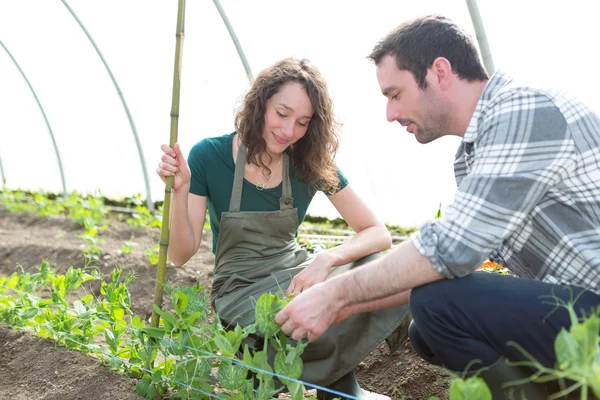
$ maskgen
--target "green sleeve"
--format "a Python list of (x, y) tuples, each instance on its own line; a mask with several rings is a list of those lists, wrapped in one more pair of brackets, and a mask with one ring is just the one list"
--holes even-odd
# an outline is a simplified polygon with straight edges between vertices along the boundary
[(202, 196), (208, 196), (208, 188), (206, 174), (206, 170), (204, 162), (209, 155), (207, 148), (207, 140), (202, 140), (193, 146), (189, 154), (187, 162), (191, 172), (191, 180), (190, 193)]
[(347, 178), (346, 177), (339, 168), (339, 167), (336, 166), (339, 183), (338, 189), (332, 192), (326, 193), (324, 194), (329, 195), (334, 194), (345, 188), (349, 183)]

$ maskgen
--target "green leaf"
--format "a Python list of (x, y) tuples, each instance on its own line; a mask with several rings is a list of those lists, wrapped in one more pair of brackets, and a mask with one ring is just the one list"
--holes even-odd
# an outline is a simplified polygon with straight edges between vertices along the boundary
[(119, 307), (113, 307), (112, 311), (112, 315), (115, 321), (120, 321), (124, 319), (125, 311), (123, 308)]
[(273, 398), (276, 393), (275, 386), (273, 379), (269, 375), (269, 377), (261, 381), (259, 386), (256, 392), (257, 396), (255, 397), (258, 399), (269, 399)]
[(159, 314), (164, 320), (168, 322), (173, 326), (177, 326), (177, 319), (170, 313), (166, 311), (161, 310), (156, 304), (153, 304), (153, 308), (155, 312)]
[(132, 317), (131, 322), (132, 327), (136, 330), (141, 330), (144, 326), (144, 324), (140, 318), (137, 315)]
[(187, 310), (188, 302), (188, 296), (184, 293), (181, 291), (177, 291), (173, 297), (173, 304), (175, 309), (178, 314), (182, 314)]
[(600, 398), (600, 349), (596, 349), (595, 358), (591, 369), (590, 370), (590, 380), (589, 378), (591, 388), (594, 394), (598, 398)]
[(225, 388), (230, 390), (234, 390), (240, 388), (244, 383), (246, 379), (247, 373), (247, 369), (242, 367), (238, 365), (233, 365), (225, 363), (221, 363), (217, 376), (219, 383)]
[(304, 391), (304, 385), (301, 384), (297, 382), (291, 382), (286, 386), (288, 387), (288, 391), (292, 398), (292, 400), (301, 400), (303, 399)]
[[(303, 361), (299, 358), (292, 358), (286, 357), (285, 353), (281, 352), (278, 352), (275, 357), (274, 364), (274, 368), (276, 373), (280, 375), (294, 379), (299, 379), (302, 373), (303, 367)], [(281, 378), (279, 379), (289, 388), (293, 382), (287, 379)]]
[[(262, 350), (264, 351), (259, 351), (254, 353), (253, 360), (250, 365), (263, 371), (268, 371), (266, 372), (272, 373), (273, 371), (271, 367), (268, 362), (268, 357), (266, 351)], [(272, 377), (272, 374), (266, 374), (263, 372), (257, 372), (257, 377), (260, 379), (267, 379)]]
[(153, 362), (156, 357), (157, 352), (157, 348), (151, 345), (146, 345), (144, 346), (138, 350), (138, 355), (145, 363), (149, 363)]
[(39, 310), (38, 308), (30, 308), (21, 315), (21, 319), (26, 320), (31, 318), (37, 315)]
[(450, 388), (449, 400), (470, 400), (474, 399), (483, 400), (492, 400), (491, 392), (481, 377), (471, 377), (465, 380), (457, 378), (452, 380)]
[(235, 354), (235, 352), (232, 345), (225, 335), (220, 334), (216, 334), (214, 338), (213, 338), (216, 345), (226, 357), (233, 357)]
[(259, 330), (263, 333), (265, 337), (271, 337), (278, 331), (280, 327), (275, 321), (275, 314), (273, 311), (273, 304), (276, 296), (270, 293), (263, 293), (257, 301), (255, 311), (256, 324)]
[(82, 302), (80, 300), (76, 300), (73, 302), (73, 306), (76, 312), (76, 313), (80, 315), (85, 313), (86, 311), (86, 309)]
[(557, 359), (560, 369), (565, 370), (572, 366), (574, 362), (578, 359), (579, 355), (578, 344), (577, 340), (568, 332), (563, 328), (556, 337), (554, 346)]
[(151, 377), (145, 377), (136, 384), (135, 390), (138, 395), (151, 400), (155, 398), (157, 393), (156, 389), (152, 383)]
[(146, 334), (151, 337), (160, 339), (163, 338), (165, 333), (163, 328), (148, 327), (144, 327), (146, 328), (140, 329)]
[(253, 358), (249, 350), (248, 344), (244, 346), (243, 356), (242, 360), (244, 364), (250, 366), (254, 366), (253, 362)]
[(440, 219), (442, 216), (442, 206), (441, 202), (440, 202), (438, 210), (436, 214), (435, 219)]

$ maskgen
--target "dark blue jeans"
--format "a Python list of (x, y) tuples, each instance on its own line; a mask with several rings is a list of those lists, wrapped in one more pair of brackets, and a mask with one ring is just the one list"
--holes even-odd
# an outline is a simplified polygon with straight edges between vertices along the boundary
[(492, 364), (502, 356), (513, 361), (526, 359), (521, 352), (506, 342), (515, 341), (546, 367), (553, 367), (556, 360), (554, 352), (554, 341), (561, 328), (569, 328), (571, 324), (568, 312), (564, 307), (557, 308), (550, 303), (556, 301), (546, 296), (556, 296), (567, 302), (579, 296), (574, 308), (580, 317), (583, 310), (587, 316), (600, 305), (600, 296), (580, 288), (557, 285), (531, 280), (484, 272), (476, 272), (464, 278), (439, 281), (413, 289), (410, 298), (410, 307), (413, 319), (409, 332), (410, 341), (416, 352), (429, 362), (442, 365), (453, 371), (463, 372), (472, 360), (481, 360), (480, 364), (473, 365), (472, 370)]

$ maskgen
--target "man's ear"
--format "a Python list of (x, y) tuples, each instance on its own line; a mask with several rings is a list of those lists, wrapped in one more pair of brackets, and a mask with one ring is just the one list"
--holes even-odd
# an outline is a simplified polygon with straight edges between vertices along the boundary
[(453, 74), (452, 67), (448, 59), (443, 57), (439, 57), (434, 60), (432, 64), (431, 69), (438, 84), (442, 90), (446, 90), (451, 86), (453, 78)]

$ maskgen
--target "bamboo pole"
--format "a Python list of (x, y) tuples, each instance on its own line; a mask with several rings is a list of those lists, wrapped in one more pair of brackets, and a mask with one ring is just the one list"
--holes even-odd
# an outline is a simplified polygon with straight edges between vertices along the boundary
[[(59, 170), (60, 172), (63, 190), (63, 195), (66, 199), (67, 195), (67, 190), (63, 166), (60, 154), (56, 140), (52, 129), (46, 114), (36, 93), (24, 72), (19, 65), (16, 60), (0, 39), (0, 46), (4, 49), (15, 65), (28, 86), (35, 100), (42, 115), (46, 125), (51, 138), (57, 159)], [(2, 173), (3, 177), (4, 175), (3, 171)]]
[(150, 183), (144, 155), (135, 124), (123, 94), (109, 66), (92, 37), (78, 17), (65, 0), (61, 0), (62, 2), (82, 29), (96, 51), (109, 75), (116, 90), (120, 98), (132, 131), (139, 156), (145, 183), (146, 195), (146, 203), (149, 210), (154, 210), (154, 204), (151, 197)]
[[(176, 35), (176, 45), (173, 80), (172, 104), (170, 116), (171, 117), (170, 136), (170, 145), (172, 149), (177, 141), (179, 114), (181, 71), (185, 16), (185, 0), (179, 0), (178, 9)], [(165, 275), (166, 269), (167, 252), (169, 243), (169, 232), (170, 210), (173, 181), (173, 176), (166, 177), (162, 225), (160, 239), (160, 248), (154, 297), (154, 303), (160, 308), (162, 308)], [(151, 321), (151, 326), (158, 327), (160, 318), (157, 312), (153, 310)]]
[(489, 44), (483, 23), (476, 0), (466, 0), (467, 5), (475, 31), (484, 65), (487, 71), (490, 76), (494, 74), (495, 68)]
[(218, 0), (212, 0), (219, 13), (228, 31), (243, 65), (249, 81), (251, 82), (253, 78), (252, 72), (242, 47), (236, 35), (232, 25), (229, 20), (225, 11)]

